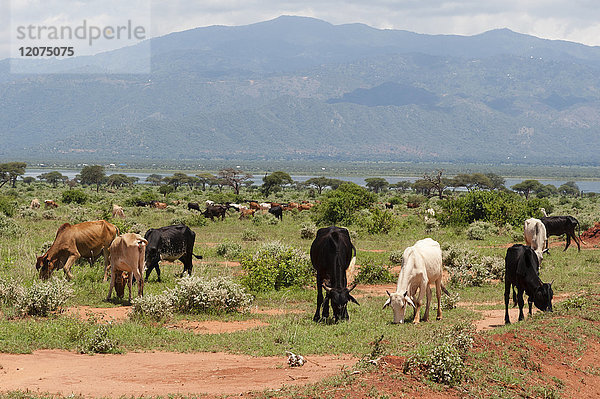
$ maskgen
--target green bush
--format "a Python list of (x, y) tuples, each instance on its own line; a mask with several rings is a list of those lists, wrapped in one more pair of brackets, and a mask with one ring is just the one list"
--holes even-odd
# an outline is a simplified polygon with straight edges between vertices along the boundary
[(174, 309), (179, 312), (190, 313), (213, 312), (231, 312), (236, 311), (245, 312), (249, 311), (253, 298), (250, 294), (246, 293), (242, 286), (225, 277), (216, 277), (209, 280), (203, 277), (188, 277), (187, 276), (178, 280), (176, 287), (168, 290), (165, 293), (170, 299)]
[(253, 254), (247, 254), (241, 257), (241, 265), (246, 274), (243, 279), (244, 284), (252, 291), (263, 291), (278, 290), (286, 287), (306, 285), (310, 283), (314, 277), (311, 263), (307, 254), (300, 250), (277, 242), (265, 243)]
[(159, 198), (155, 192), (154, 192), (150, 189), (149, 189), (145, 191), (140, 195), (131, 197), (123, 203), (127, 206), (136, 206), (137, 201), (149, 202), (153, 201), (157, 201)]
[(389, 256), (389, 260), (394, 264), (401, 264), (402, 262), (403, 252), (405, 251), (401, 250), (394, 250), (396, 251), (392, 251)]
[(18, 206), (17, 202), (11, 197), (7, 196), (0, 196), (0, 214), (2, 214), (6, 216), (11, 217), (16, 213)]
[(360, 265), (359, 270), (354, 281), (360, 284), (375, 284), (393, 282), (396, 280), (392, 274), (389, 268), (383, 265), (377, 263), (372, 259), (369, 258), (362, 260)]
[(258, 241), (260, 236), (259, 237), (259, 233), (255, 230), (251, 229), (246, 229), (242, 231), (242, 235), (241, 239), (244, 241)]
[(132, 300), (132, 310), (129, 316), (135, 320), (143, 319), (147, 318), (153, 321), (165, 321), (171, 318), (174, 312), (174, 307), (171, 298), (163, 293), (164, 294), (138, 296)]
[(70, 189), (72, 190), (67, 190), (62, 193), (62, 202), (68, 204), (72, 203), (83, 204), (88, 201), (88, 195), (83, 191), (79, 189)]
[(301, 227), (300, 234), (300, 238), (303, 239), (314, 239), (316, 235), (317, 228), (314, 224), (304, 223)]
[(480, 286), (490, 279), (495, 279), (502, 280), (504, 276), (504, 262), (501, 258), (489, 256), (482, 256), (462, 246), (449, 246), (443, 249), (443, 263), (450, 273), (450, 283), (456, 286)]
[(270, 213), (266, 212), (267, 213), (257, 212), (252, 219), (252, 223), (255, 225), (275, 225), (280, 222), (279, 221), (275, 216)]
[(326, 193), (322, 203), (317, 205), (313, 214), (313, 217), (317, 225), (338, 225), (343, 224), (350, 225), (355, 222), (354, 213), (362, 209), (368, 209), (376, 200), (376, 195), (365, 188), (353, 183), (346, 182), (342, 184), (335, 190), (331, 190)]
[(0, 237), (13, 237), (18, 235), (21, 233), (21, 229), (17, 223), (11, 218), (7, 217), (0, 213)]
[(96, 353), (119, 353), (117, 340), (111, 337), (110, 333), (112, 325), (110, 324), (98, 324), (91, 327), (82, 338), (78, 348), (81, 353), (91, 354)]
[(24, 298), (26, 292), (25, 288), (16, 281), (11, 279), (9, 280), (0, 279), (0, 304), (7, 305), (12, 305), (20, 301)]
[(24, 315), (41, 316), (47, 316), (52, 312), (57, 310), (63, 306), (69, 298), (73, 296), (74, 291), (72, 287), (73, 284), (58, 278), (54, 278), (44, 282), (35, 281), (32, 286), (26, 289), (24, 296), (20, 298), (15, 304), (19, 313)]
[(371, 211), (370, 219), (368, 225), (368, 232), (371, 234), (388, 234), (398, 223), (392, 212), (388, 210), (382, 210), (378, 208), (374, 207)]
[(498, 235), (498, 228), (491, 223), (483, 221), (478, 220), (470, 224), (466, 232), (468, 238), (472, 240), (482, 240), (486, 239), (490, 235)]
[(227, 259), (231, 259), (238, 258), (242, 253), (242, 247), (239, 243), (229, 242), (224, 242), (217, 245), (216, 250), (217, 255), (221, 256)]

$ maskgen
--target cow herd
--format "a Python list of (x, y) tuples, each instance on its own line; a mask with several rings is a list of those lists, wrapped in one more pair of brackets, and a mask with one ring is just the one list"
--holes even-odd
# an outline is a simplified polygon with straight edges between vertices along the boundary
[[(130, 302), (133, 279), (138, 283), (138, 296), (143, 294), (144, 282), (155, 269), (159, 283), (161, 279), (159, 262), (179, 260), (184, 264), (182, 274), (192, 275), (192, 258), (203, 258), (193, 253), (196, 234), (189, 227), (182, 224), (149, 229), (144, 235), (129, 233), (118, 235), (118, 228), (103, 219), (75, 224), (65, 223), (59, 227), (53, 244), (43, 255), (37, 258), (36, 267), (42, 280), (49, 278), (53, 271), (62, 269), (68, 279), (72, 279), (71, 267), (78, 258), (87, 258), (92, 264), (100, 255), (104, 255), (105, 281), (111, 276), (107, 300), (111, 299), (112, 289), (116, 288), (118, 296), (123, 296), (123, 288), (126, 280), (129, 291)], [(505, 323), (511, 323), (507, 312), (512, 287), (514, 303), (519, 305), (519, 320), (523, 320), (524, 293), (528, 296), (529, 312), (531, 316), (532, 304), (542, 311), (551, 311), (553, 294), (551, 283), (543, 283), (539, 276), (540, 265), (543, 258), (543, 253), (548, 251), (547, 240), (548, 235), (567, 234), (566, 250), (572, 237), (579, 247), (579, 241), (573, 232), (578, 223), (575, 218), (568, 216), (546, 216), (541, 219), (527, 219), (524, 224), (524, 237), (527, 245), (516, 244), (508, 248), (505, 258)], [(317, 322), (330, 317), (330, 304), (335, 322), (349, 319), (347, 302), (359, 303), (351, 294), (356, 285), (347, 286), (347, 275), (354, 267), (357, 251), (346, 228), (332, 226), (319, 229), (310, 248), (310, 258), (316, 273), (317, 305), (313, 320)], [(442, 252), (439, 243), (430, 238), (426, 238), (403, 250), (402, 265), (398, 278), (396, 292), (386, 292), (388, 297), (382, 308), (391, 307), (393, 314), (393, 323), (403, 323), (407, 306), (414, 308), (413, 324), (428, 320), (432, 294), (431, 285), (435, 285), (437, 301), (437, 320), (442, 318), (441, 294), (448, 292), (442, 283)], [(205, 217), (221, 217), (228, 208), (235, 208), (243, 215), (244, 211), (256, 210), (254, 203), (252, 209), (246, 209), (236, 204), (219, 205), (206, 203)], [(290, 205), (271, 204), (267, 209), (280, 219), (284, 209)], [(420, 311), (425, 296), (425, 313), (421, 320)], [(119, 217), (123, 210), (114, 206), (115, 217)], [(196, 203), (189, 203), (187, 208), (200, 210)], [(259, 208), (268, 205), (256, 203)]]

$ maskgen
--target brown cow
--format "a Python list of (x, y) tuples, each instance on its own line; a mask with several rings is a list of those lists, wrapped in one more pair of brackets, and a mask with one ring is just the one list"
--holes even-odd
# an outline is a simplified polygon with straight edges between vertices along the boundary
[(240, 209), (240, 215), (239, 219), (243, 219), (254, 215), (256, 211), (255, 209)]
[(39, 209), (41, 204), (40, 205), (40, 201), (36, 198), (35, 198), (31, 201), (30, 205), (30, 209)]
[(249, 205), (250, 209), (256, 210), (260, 210), (261, 208), (259, 204), (260, 203), (254, 202), (250, 202)]
[(55, 201), (51, 200), (45, 200), (44, 203), (46, 208), (57, 208), (58, 206)]
[(310, 210), (313, 206), (314, 205), (309, 203), (303, 204), (305, 203), (298, 205), (298, 210), (301, 211), (306, 210)]
[(117, 279), (117, 271), (122, 276), (122, 272), (127, 272), (128, 276), (129, 302), (131, 303), (132, 280), (134, 276), (138, 284), (138, 296), (143, 296), (143, 290), (144, 280), (142, 276), (145, 264), (145, 251), (148, 241), (138, 234), (132, 233), (126, 233), (116, 238), (115, 238), (110, 247), (111, 280), (108, 294), (107, 301), (111, 299), (112, 291)]
[(166, 209), (168, 204), (160, 202), (156, 201), (152, 201), (151, 204), (151, 206), (157, 209)]
[(39, 276), (43, 279), (48, 279), (54, 270), (63, 268), (64, 272), (68, 279), (74, 278), (70, 270), (75, 261), (81, 257), (94, 259), (103, 252), (105, 267), (105, 275), (104, 279), (106, 282), (109, 263), (109, 249), (110, 245), (115, 238), (118, 231), (115, 226), (103, 220), (85, 222), (73, 225), (65, 223), (59, 227), (54, 241), (52, 245), (45, 254), (37, 258), (36, 269), (39, 270)]

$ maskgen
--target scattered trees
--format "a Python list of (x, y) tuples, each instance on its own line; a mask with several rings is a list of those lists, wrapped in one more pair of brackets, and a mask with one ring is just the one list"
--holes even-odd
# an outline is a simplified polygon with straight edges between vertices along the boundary
[(53, 187), (56, 187), (59, 182), (63, 182), (64, 183), (67, 179), (68, 181), (68, 177), (57, 171), (52, 171), (50, 172), (44, 173), (38, 176), (39, 181), (40, 180), (45, 181), (49, 184), (52, 184)]
[(14, 188), (18, 177), (24, 174), (27, 164), (24, 162), (11, 162), (0, 164), (0, 188), (6, 184), (10, 182), (12, 187)]
[(389, 187), (389, 183), (386, 179), (378, 177), (374, 177), (372, 178), (368, 178), (364, 179), (366, 183), (367, 188), (376, 193), (383, 191)]
[(244, 183), (244, 182), (249, 180), (254, 176), (251, 174), (245, 173), (241, 170), (234, 168), (227, 168), (219, 171), (218, 174), (220, 178), (224, 180), (225, 184), (231, 186), (233, 189), (235, 194), (239, 195), (240, 188)]
[(263, 185), (261, 186), (261, 190), (266, 197), (267, 197), (272, 193), (280, 191), (284, 185), (293, 183), (293, 180), (289, 174), (285, 172), (281, 171), (277, 171), (263, 177)]
[(84, 185), (96, 185), (96, 191), (98, 192), (101, 184), (103, 184), (106, 179), (106, 176), (104, 166), (98, 165), (89, 165), (83, 167), (78, 177), (79, 181)]

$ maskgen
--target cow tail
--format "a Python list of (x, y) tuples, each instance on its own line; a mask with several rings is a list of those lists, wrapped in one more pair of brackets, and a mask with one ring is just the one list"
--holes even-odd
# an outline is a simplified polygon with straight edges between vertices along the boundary
[(192, 253), (193, 256), (197, 259), (203, 259), (203, 257), (201, 256), (196, 255)]
[(443, 284), (440, 284), (441, 286), (442, 291), (448, 296), (450, 296), (450, 294)]
[(579, 241), (580, 239), (581, 244), (587, 245), (583, 240), (581, 237), (580, 226), (579, 220), (578, 222), (577, 220), (578, 235)]

